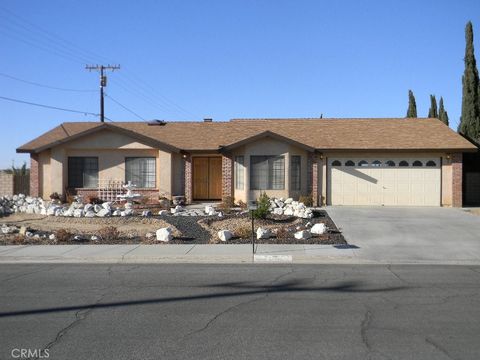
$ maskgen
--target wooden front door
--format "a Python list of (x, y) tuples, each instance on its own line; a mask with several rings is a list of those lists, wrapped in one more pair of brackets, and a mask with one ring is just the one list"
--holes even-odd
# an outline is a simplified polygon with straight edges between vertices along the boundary
[(222, 189), (222, 161), (220, 157), (193, 157), (193, 200), (216, 200), (221, 199)]

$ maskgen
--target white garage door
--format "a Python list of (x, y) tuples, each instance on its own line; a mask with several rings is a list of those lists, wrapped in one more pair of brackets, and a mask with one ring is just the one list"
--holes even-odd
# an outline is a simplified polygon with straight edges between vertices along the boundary
[(439, 158), (380, 158), (376, 159), (366, 158), (333, 158), (328, 160), (329, 170), (329, 179), (328, 186), (329, 204), (334, 205), (387, 205), (410, 206), (440, 206), (441, 194), (441, 174)]

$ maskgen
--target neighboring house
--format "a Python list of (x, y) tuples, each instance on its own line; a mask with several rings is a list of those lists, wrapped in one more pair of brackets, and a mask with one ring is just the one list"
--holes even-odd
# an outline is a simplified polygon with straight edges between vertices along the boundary
[(48, 198), (53, 191), (64, 195), (67, 190), (82, 194), (95, 194), (99, 184), (108, 180), (131, 181), (138, 186), (138, 191), (151, 197), (184, 195), (188, 202), (200, 200), (217, 200), (231, 196), (237, 201), (246, 201), (257, 198), (264, 190), (269, 196), (297, 198), (301, 195), (312, 195), (314, 204), (357, 205), (462, 206), (462, 152), (475, 152), (478, 148), (436, 119), (402, 119), (235, 119), (228, 122), (117, 122), (111, 123), (89, 122), (64, 123), (17, 149), (17, 152), (31, 153), (31, 194)]

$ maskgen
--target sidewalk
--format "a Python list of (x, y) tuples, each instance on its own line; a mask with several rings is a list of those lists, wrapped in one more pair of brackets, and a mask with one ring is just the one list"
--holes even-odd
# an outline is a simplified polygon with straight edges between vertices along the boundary
[(256, 248), (256, 253), (253, 257), (251, 244), (233, 245), (144, 245), (137, 244), (133, 245), (20, 245), (0, 247), (0, 263), (126, 263), (266, 263), (277, 263), (360, 264), (384, 264), (388, 263), (415, 264), (448, 264), (479, 265), (480, 261), (421, 261), (414, 259), (410, 261), (379, 261), (363, 257), (356, 249), (342, 246), (322, 245), (280, 245), (258, 244)]

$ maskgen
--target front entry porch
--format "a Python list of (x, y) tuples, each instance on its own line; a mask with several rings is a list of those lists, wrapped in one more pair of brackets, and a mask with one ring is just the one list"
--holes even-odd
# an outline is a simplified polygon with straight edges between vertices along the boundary
[(192, 158), (192, 180), (193, 200), (222, 200), (222, 158), (219, 156), (200, 156)]

